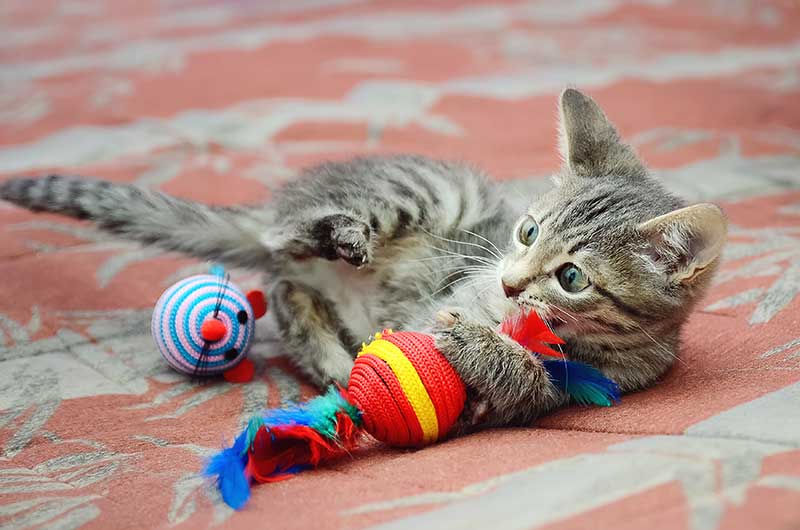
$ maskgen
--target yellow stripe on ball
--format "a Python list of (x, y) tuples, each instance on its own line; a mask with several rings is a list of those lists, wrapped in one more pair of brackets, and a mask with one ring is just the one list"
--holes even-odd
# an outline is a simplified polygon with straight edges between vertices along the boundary
[(435, 408), (427, 391), (415, 368), (409, 360), (397, 346), (385, 340), (381, 339), (379, 334), (375, 334), (377, 339), (372, 342), (361, 350), (358, 355), (371, 354), (386, 362), (397, 378), (404, 393), (416, 415), (422, 429), (425, 443), (437, 441), (439, 431), (438, 421)]

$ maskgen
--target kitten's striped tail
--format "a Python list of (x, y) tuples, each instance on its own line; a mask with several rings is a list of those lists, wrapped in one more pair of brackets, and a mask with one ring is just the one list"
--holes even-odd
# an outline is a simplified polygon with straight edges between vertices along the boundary
[(262, 266), (271, 259), (270, 252), (260, 241), (264, 221), (255, 218), (255, 212), (242, 209), (218, 208), (176, 198), (162, 193), (145, 190), (136, 186), (89, 179), (51, 175), (43, 178), (22, 178), (12, 179), (0, 184), (0, 198), (31, 210), (57, 213), (80, 219), (91, 219), (101, 228), (128, 239), (205, 259), (224, 261), (236, 266), (251, 267)]

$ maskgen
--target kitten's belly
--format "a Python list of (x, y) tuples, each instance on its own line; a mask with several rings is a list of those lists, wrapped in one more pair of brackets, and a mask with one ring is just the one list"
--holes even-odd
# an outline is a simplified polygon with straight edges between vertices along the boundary
[(354, 338), (359, 341), (366, 341), (370, 335), (378, 331), (379, 324), (376, 310), (380, 303), (380, 294), (376, 275), (363, 270), (359, 270), (342, 261), (329, 261), (318, 259), (312, 259), (297, 266), (295, 280), (316, 290), (326, 299), (332, 303), (338, 316)]

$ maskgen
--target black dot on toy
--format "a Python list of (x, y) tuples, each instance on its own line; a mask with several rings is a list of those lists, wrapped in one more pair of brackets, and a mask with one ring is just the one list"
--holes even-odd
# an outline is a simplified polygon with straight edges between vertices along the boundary
[(232, 348), (228, 350), (227, 350), (224, 355), (226, 360), (230, 361), (231, 360), (235, 359), (238, 355), (238, 351), (236, 348)]
[(237, 314), (237, 319), (240, 324), (246, 324), (248, 320), (248, 315), (246, 311), (244, 310), (240, 310)]

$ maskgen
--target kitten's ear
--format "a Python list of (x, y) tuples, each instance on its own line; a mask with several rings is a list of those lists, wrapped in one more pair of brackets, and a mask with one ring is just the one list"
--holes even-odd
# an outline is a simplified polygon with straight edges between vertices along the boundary
[(617, 175), (635, 177), (646, 175), (646, 169), (631, 147), (622, 142), (616, 129), (593, 99), (577, 90), (568, 87), (561, 95), (559, 103), (560, 115), (560, 149), (562, 157), (572, 174), (582, 177)]
[(659, 216), (641, 224), (638, 229), (651, 243), (651, 258), (659, 268), (663, 268), (674, 280), (681, 282), (689, 282), (703, 273), (719, 256), (726, 240), (727, 224), (725, 217), (720, 208), (712, 204), (704, 203), (687, 207)]

